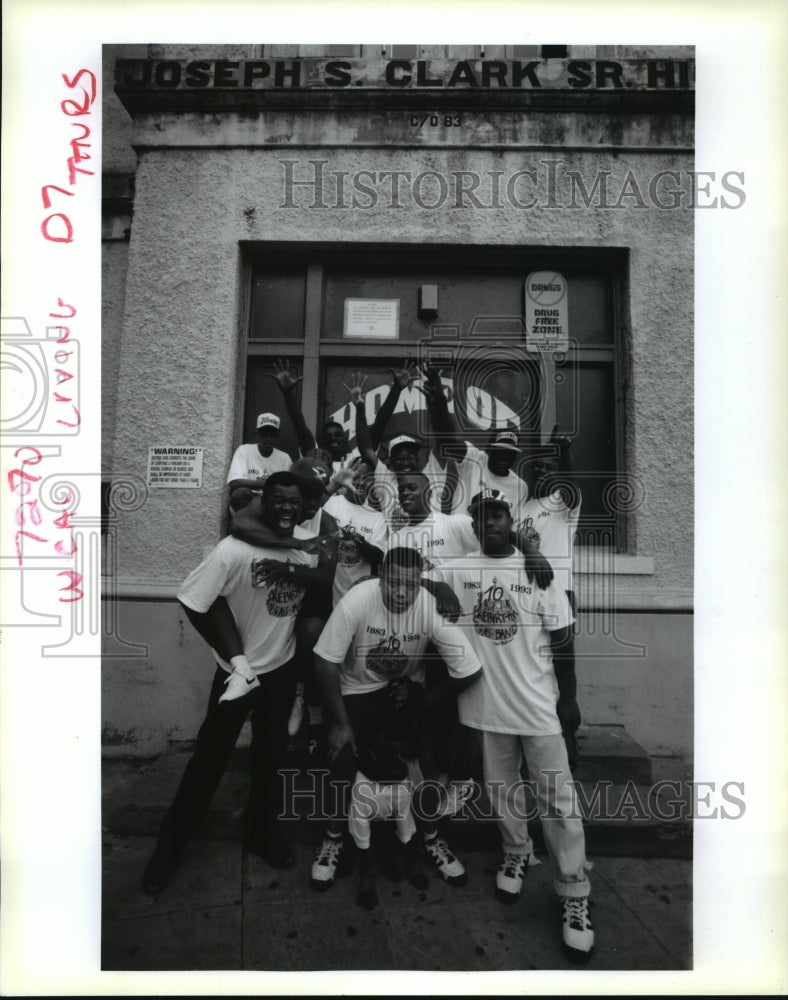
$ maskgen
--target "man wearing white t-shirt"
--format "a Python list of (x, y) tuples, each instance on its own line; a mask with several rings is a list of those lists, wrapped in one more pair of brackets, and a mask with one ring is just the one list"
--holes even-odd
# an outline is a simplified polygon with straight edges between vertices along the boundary
[[(322, 691), (328, 726), (328, 747), (333, 783), (340, 789), (340, 801), (312, 866), (312, 886), (323, 890), (333, 884), (344, 844), (343, 834), (347, 813), (347, 794), (357, 772), (357, 749), (360, 753), (375, 739), (378, 718), (388, 707), (389, 681), (407, 676), (423, 684), (425, 676), (423, 654), (431, 640), (448, 667), (453, 688), (463, 690), (481, 677), (481, 664), (470, 651), (461, 631), (442, 621), (432, 597), (421, 586), (422, 559), (414, 549), (398, 548), (389, 551), (384, 560), (380, 578), (361, 582), (351, 589), (335, 608), (315, 648), (317, 678)], [(425, 851), (449, 884), (462, 884), (465, 880), (464, 869), (437, 834), (434, 824), (423, 824)]]
[[(193, 625), (212, 648), (218, 663), (211, 690), (206, 716), (197, 737), (194, 754), (188, 763), (173, 802), (162, 823), (156, 848), (143, 875), (143, 889), (157, 895), (167, 885), (195, 828), (207, 810), (247, 716), (251, 710), (252, 733), (248, 819), (250, 849), (276, 867), (289, 867), (293, 862), (291, 850), (280, 834), (277, 818), (282, 810), (282, 785), (279, 774), (287, 744), (287, 721), (297, 682), (291, 665), (295, 646), (294, 627), (304, 592), (304, 574), (311, 574), (317, 557), (297, 549), (273, 550), (253, 546), (232, 537), (225, 537), (182, 584), (177, 598)], [(297, 478), (286, 471), (270, 476), (263, 487), (263, 520), (280, 537), (299, 538), (302, 495)]]
[(386, 525), (384, 515), (368, 505), (367, 498), (373, 483), (374, 472), (367, 463), (359, 462), (354, 471), (345, 495), (334, 494), (325, 502), (324, 509), (336, 519), (340, 534), (337, 547), (337, 562), (333, 588), (333, 601), (334, 607), (354, 584), (365, 577), (373, 574), (382, 559), (386, 546)]
[(272, 413), (262, 413), (257, 416), (256, 429), (257, 443), (240, 445), (234, 453), (226, 479), (231, 495), (236, 489), (247, 488), (259, 491), (268, 476), (275, 472), (288, 470), (292, 462), (289, 454), (274, 447), (279, 435), (280, 423), (279, 417)]
[(424, 382), (422, 387), (427, 403), (432, 428), (440, 443), (440, 449), (456, 463), (456, 475), (452, 477), (453, 494), (451, 512), (465, 511), (471, 498), (484, 488), (497, 489), (506, 495), (512, 506), (513, 518), (518, 521), (521, 507), (529, 497), (527, 483), (512, 470), (521, 452), (517, 431), (510, 427), (492, 430), (486, 448), (482, 450), (461, 439), (455, 418), (449, 411), (439, 370), (427, 364), (423, 369)]
[(420, 373), (416, 365), (410, 364), (394, 374), (395, 380), (386, 399), (378, 412), (373, 429), (367, 426), (363, 388), (366, 377), (356, 373), (347, 387), (356, 413), (356, 436), (359, 450), (363, 458), (375, 471), (375, 481), (370, 500), (383, 512), (390, 524), (394, 523), (402, 516), (397, 501), (399, 476), (407, 472), (422, 472), (427, 476), (436, 499), (432, 505), (436, 510), (442, 507), (442, 497), (445, 486), (446, 472), (426, 442), (410, 434), (397, 434), (386, 442), (387, 458), (385, 462), (378, 456), (377, 444), (402, 389), (419, 377)]
[[(472, 520), (467, 513), (444, 514), (432, 509), (428, 499), (432, 489), (425, 474), (409, 472), (398, 476), (399, 504), (406, 521), (391, 529), (387, 547), (403, 546), (416, 549), (423, 557), (425, 572), (422, 583), (435, 595), (441, 612), (450, 616), (456, 609), (456, 597), (433, 571), (452, 564), (469, 554), (478, 552), (478, 541), (473, 529)], [(429, 721), (431, 758), (424, 761), (429, 770), (431, 763), (448, 777), (447, 797), (443, 805), (443, 815), (455, 815), (473, 792), (472, 771), (473, 741), (459, 725), (455, 702), (449, 698), (431, 706)], [(552, 577), (549, 565), (530, 545), (524, 544), (525, 558), (521, 564), (541, 587), (547, 587)], [(442, 668), (439, 663), (427, 683), (432, 684), (441, 681)], [(430, 770), (429, 777), (438, 776)]]
[(588, 915), (589, 882), (585, 868), (585, 839), (577, 808), (562, 729), (573, 724), (577, 711), (574, 671), (568, 671), (562, 657), (574, 618), (565, 593), (553, 583), (544, 590), (530, 584), (510, 540), (512, 521), (509, 503), (495, 490), (485, 489), (472, 499), (469, 511), (482, 550), (477, 560), (442, 569), (441, 574), (454, 589), (463, 604), (462, 631), (485, 667), (479, 683), (458, 695), (460, 722), (481, 732), (485, 783), (498, 818), (505, 854), (495, 880), (499, 897), (510, 903), (518, 899), (533, 848), (528, 832), (520, 768), (524, 755), (542, 821), (542, 829), (554, 871), (554, 886), (563, 903), (563, 943), (576, 952), (590, 954), (595, 939)]

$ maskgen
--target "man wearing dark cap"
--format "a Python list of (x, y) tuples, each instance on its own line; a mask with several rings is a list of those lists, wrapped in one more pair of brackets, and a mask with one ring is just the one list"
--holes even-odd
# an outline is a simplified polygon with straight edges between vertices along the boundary
[(439, 573), (461, 599), (462, 611), (459, 623), (471, 649), (485, 666), (479, 682), (458, 694), (460, 722), (480, 732), (485, 783), (502, 833), (504, 856), (496, 876), (496, 891), (503, 901), (514, 902), (519, 898), (533, 848), (528, 832), (520, 767), (525, 757), (554, 874), (554, 886), (563, 906), (562, 934), (565, 945), (575, 953), (590, 954), (595, 938), (588, 913), (590, 885), (586, 872), (584, 833), (575, 798), (562, 728), (572, 724), (577, 714), (574, 671), (567, 669), (563, 655), (574, 619), (566, 595), (553, 581), (545, 590), (530, 583), (510, 538), (513, 524), (509, 499), (497, 489), (485, 488), (474, 496), (468, 509), (482, 551), (476, 558), (444, 567)]
[(243, 444), (236, 449), (231, 462), (226, 481), (232, 494), (236, 489), (245, 487), (259, 491), (267, 477), (275, 472), (288, 470), (292, 461), (288, 454), (275, 448), (280, 428), (280, 418), (272, 413), (262, 413), (257, 416), (256, 427), (256, 444)]

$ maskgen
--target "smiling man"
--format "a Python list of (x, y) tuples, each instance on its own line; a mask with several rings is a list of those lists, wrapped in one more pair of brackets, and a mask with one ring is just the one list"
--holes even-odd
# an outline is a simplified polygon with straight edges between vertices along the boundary
[(478, 684), (458, 695), (460, 722), (480, 732), (485, 784), (499, 821), (504, 856), (496, 877), (497, 896), (507, 903), (519, 899), (533, 849), (527, 826), (524, 792), (519, 770), (524, 756), (537, 801), (544, 839), (552, 862), (554, 887), (563, 905), (562, 941), (572, 952), (589, 955), (594, 945), (594, 934), (588, 912), (589, 881), (586, 872), (584, 831), (577, 807), (562, 729), (572, 725), (578, 713), (573, 660), (565, 657), (573, 618), (567, 595), (553, 582), (545, 589), (534, 586), (524, 571), (520, 555), (511, 542), (512, 520), (510, 500), (497, 489), (483, 489), (474, 496), (468, 509), (482, 551), (475, 559), (452, 565), (440, 572), (463, 602), (461, 621), (467, 644), (486, 666)]
[(231, 494), (242, 486), (259, 491), (267, 478), (275, 472), (288, 470), (292, 461), (289, 455), (275, 447), (280, 431), (280, 418), (272, 413), (262, 413), (257, 416), (256, 427), (256, 443), (242, 445), (237, 448), (233, 456), (226, 480)]
[[(188, 618), (213, 651), (217, 664), (205, 718), (197, 736), (194, 754), (187, 765), (174, 800), (161, 825), (157, 846), (143, 874), (143, 889), (155, 895), (167, 885), (196, 826), (206, 812), (247, 716), (251, 711), (250, 786), (247, 818), (250, 849), (275, 867), (289, 867), (293, 862), (292, 852), (280, 834), (277, 817), (282, 812), (282, 785), (279, 773), (288, 742), (287, 725), (297, 680), (293, 667), (295, 622), (304, 593), (304, 584), (318, 558), (297, 548), (267, 549), (226, 536), (185, 580), (177, 596)], [(298, 478), (289, 472), (276, 472), (263, 485), (262, 520), (281, 539), (301, 539), (302, 494)], [(284, 571), (270, 573), (272, 558)]]
[[(321, 689), (328, 726), (328, 750), (332, 782), (337, 787), (339, 800), (312, 868), (311, 883), (316, 890), (327, 889), (333, 884), (345, 844), (343, 834), (347, 821), (348, 795), (358, 768), (358, 755), (368, 750), (378, 737), (381, 716), (390, 708), (390, 682), (406, 677), (422, 685), (425, 680), (424, 654), (431, 641), (446, 663), (455, 693), (477, 682), (482, 673), (480, 661), (473, 654), (459, 629), (442, 621), (433, 599), (421, 585), (423, 560), (416, 550), (399, 546), (390, 550), (384, 558), (380, 578), (364, 581), (351, 588), (335, 608), (315, 648), (317, 678)], [(465, 870), (438, 835), (435, 825), (424, 816), (422, 826), (424, 850), (443, 878), (453, 886), (465, 882)]]

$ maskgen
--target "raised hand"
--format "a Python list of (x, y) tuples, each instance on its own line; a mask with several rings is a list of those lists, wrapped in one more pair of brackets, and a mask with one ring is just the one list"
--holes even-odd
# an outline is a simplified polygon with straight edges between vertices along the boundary
[(331, 481), (330, 486), (339, 489), (349, 487), (353, 482), (357, 474), (358, 473), (351, 468), (342, 469), (338, 471)]
[(342, 386), (349, 393), (353, 406), (358, 404), (364, 399), (364, 386), (368, 376), (362, 376), (360, 372), (356, 372), (351, 375), (351, 386), (347, 386), (343, 381)]
[(553, 427), (549, 441), (549, 444), (554, 446), (561, 450), (562, 450), (570, 446), (571, 440), (568, 436), (564, 435), (559, 432), (559, 425), (557, 422)]
[(288, 359), (277, 359), (274, 363), (274, 373), (266, 373), (279, 384), (280, 390), (284, 393), (292, 390), (299, 382), (303, 380), (303, 375), (295, 378), (290, 374), (290, 365)]
[(419, 378), (420, 373), (417, 365), (411, 361), (407, 361), (401, 369), (390, 368), (394, 384), (399, 390), (405, 389), (414, 381)]
[(419, 370), (423, 378), (423, 384), (418, 387), (428, 401), (445, 399), (442, 381), (441, 382), (442, 370), (429, 363), (424, 363)]

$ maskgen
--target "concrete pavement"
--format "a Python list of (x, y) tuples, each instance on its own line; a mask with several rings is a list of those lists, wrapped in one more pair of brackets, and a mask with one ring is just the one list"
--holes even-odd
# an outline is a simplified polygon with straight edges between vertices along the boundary
[[(355, 903), (357, 876), (355, 872), (325, 893), (314, 893), (309, 883), (309, 867), (324, 826), (318, 821), (295, 820), (288, 828), (297, 856), (293, 869), (277, 871), (243, 848), (242, 819), (246, 790), (244, 751), (237, 751), (199, 836), (193, 840), (169, 887), (156, 899), (145, 895), (140, 887), (141, 874), (154, 845), (158, 823), (173, 794), (189, 752), (183, 748), (150, 761), (106, 760), (103, 768), (104, 822), (102, 962), (103, 970), (425, 970), (482, 971), (574, 969), (578, 965), (562, 951), (559, 903), (552, 889), (549, 861), (529, 870), (521, 900), (511, 906), (498, 901), (493, 879), (500, 859), (494, 823), (443, 821), (445, 834), (464, 862), (469, 882), (461, 888), (450, 887), (432, 870), (426, 892), (378, 875), (379, 906), (368, 912)], [(640, 858), (605, 851), (603, 856), (588, 852), (593, 862), (591, 912), (596, 934), (596, 950), (585, 968), (601, 970), (676, 970), (692, 968), (692, 864), (683, 838), (642, 834), (636, 843), (652, 845)], [(594, 842), (593, 823), (588, 825), (589, 849)]]

